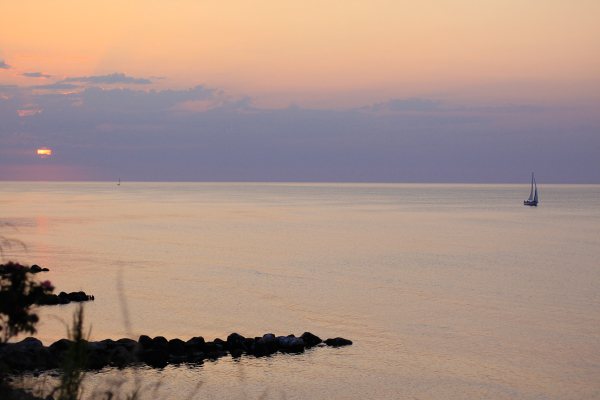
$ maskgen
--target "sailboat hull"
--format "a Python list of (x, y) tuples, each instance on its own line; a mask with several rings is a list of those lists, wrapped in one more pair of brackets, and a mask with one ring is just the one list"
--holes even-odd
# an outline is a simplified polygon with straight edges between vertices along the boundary
[(538, 202), (536, 201), (526, 201), (525, 199), (524, 204), (524, 205), (533, 206), (537, 206), (538, 204)]

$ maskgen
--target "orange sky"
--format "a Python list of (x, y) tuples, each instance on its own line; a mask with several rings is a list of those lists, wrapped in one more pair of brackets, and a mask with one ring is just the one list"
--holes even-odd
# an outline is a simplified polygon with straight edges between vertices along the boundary
[(89, 76), (124, 72), (136, 78), (164, 77), (151, 87), (180, 89), (202, 84), (225, 90), (229, 93), (254, 97), (265, 106), (283, 106), (294, 100), (304, 106), (359, 106), (398, 97), (421, 96), (493, 103), (551, 100), (564, 102), (598, 100), (600, 61), (600, 2), (594, 1), (412, 1), (260, 1), (228, 0), (216, 2), (180, 1), (20, 1), (3, 1), (0, 17), (0, 59), (13, 66), (11, 70), (0, 70), (0, 84), (36, 85), (41, 80), (20, 76), (24, 72), (43, 72), (54, 76), (43, 81), (50, 83), (68, 76)]

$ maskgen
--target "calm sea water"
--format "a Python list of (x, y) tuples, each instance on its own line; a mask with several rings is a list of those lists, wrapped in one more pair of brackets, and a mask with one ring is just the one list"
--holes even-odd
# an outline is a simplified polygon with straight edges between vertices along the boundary
[[(379, 399), (600, 399), (600, 185), (540, 185), (540, 206), (531, 208), (521, 205), (529, 193), (529, 185), (249, 184), (225, 183), (26, 183), (0, 182), (0, 222), (9, 222), (16, 229), (4, 228), (1, 234), (24, 241), (28, 250), (17, 247), (5, 250), (5, 261), (11, 259), (50, 268), (41, 278), (51, 280), (59, 291), (84, 291), (97, 297), (85, 307), (86, 324), (91, 325), (91, 340), (158, 335), (186, 340), (195, 335), (210, 340), (236, 332), (245, 336), (301, 334), (308, 330), (323, 338), (341, 336), (353, 340), (355, 345), (342, 348), (315, 348), (301, 355), (277, 355), (265, 358), (243, 357), (237, 361), (228, 357), (198, 365), (170, 366), (161, 371), (144, 368), (117, 371), (109, 369), (87, 376), (88, 393), (125, 378), (125, 387), (140, 378), (145, 386), (160, 382), (160, 398)], [(47, 345), (66, 336), (64, 324), (70, 321), (74, 305), (41, 307), (38, 337)], [(148, 387), (145, 398), (154, 398)]]

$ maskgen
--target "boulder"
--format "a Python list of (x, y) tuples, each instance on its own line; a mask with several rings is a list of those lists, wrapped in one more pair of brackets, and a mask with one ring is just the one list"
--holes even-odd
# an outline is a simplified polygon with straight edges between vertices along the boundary
[(265, 343), (264, 338), (260, 338), (256, 340), (255, 340), (252, 353), (257, 357), (261, 357), (265, 356), (269, 354), (267, 347)]
[(66, 352), (69, 348), (71, 343), (72, 342), (66, 339), (60, 339), (49, 346), (48, 348), (53, 355), (56, 356), (58, 354)]
[(42, 268), (36, 264), (35, 264), (30, 267), (30, 272), (33, 273), (37, 273), (42, 271)]
[(277, 338), (278, 342), (279, 350), (283, 352), (292, 353), (300, 353), (304, 352), (305, 348), (305, 344), (303, 340), (292, 335), (285, 337), (281, 336)]
[(43, 369), (54, 369), (59, 367), (59, 362), (52, 354), (48, 348), (43, 347), (41, 348), (36, 348), (33, 352), (33, 360), (35, 364), (36, 368)]
[(153, 339), (153, 347), (151, 348), (158, 349), (163, 349), (167, 351), (168, 351), (168, 343), (167, 339), (161, 336), (158, 336)]
[(119, 368), (123, 368), (132, 361), (132, 357), (126, 349), (122, 346), (116, 346), (110, 353), (109, 358), (109, 362)]
[(169, 357), (167, 349), (161, 349), (151, 348), (153, 349), (146, 350), (139, 354), (139, 359), (150, 366), (156, 368), (162, 368), (166, 366), (168, 362)]
[(352, 341), (339, 337), (335, 338), (330, 338), (326, 340), (325, 339), (325, 344), (329, 346), (337, 347), (341, 346), (352, 345), (353, 343)]
[(223, 351), (223, 347), (220, 345), (213, 342), (206, 342), (204, 348), (205, 353), (207, 353)]
[(274, 334), (264, 334), (262, 338), (267, 349), (268, 354), (272, 354), (278, 351), (278, 340), (275, 336)]
[(47, 295), (37, 300), (37, 304), (40, 305), (54, 305), (61, 304), (61, 298), (54, 294), (50, 295)]
[(33, 337), (27, 337), (13, 346), (15, 346), (22, 350), (28, 351), (32, 351), (39, 348), (44, 348), (43, 343), (39, 340)]
[(244, 345), (248, 353), (253, 353), (254, 351), (255, 338), (246, 338), (244, 341)]
[(236, 333), (231, 333), (227, 338), (227, 346), (230, 352), (233, 350), (239, 349), (243, 351), (246, 351), (245, 341), (244, 337)]
[(99, 370), (103, 368), (109, 364), (109, 358), (106, 354), (102, 354), (98, 352), (92, 352), (88, 357), (88, 368), (92, 370)]
[(142, 346), (143, 350), (147, 350), (153, 347), (154, 343), (152, 339), (148, 336), (144, 335), (141, 335), (138, 340), (138, 343)]
[(106, 349), (110, 351), (111, 350), (112, 350), (119, 345), (114, 341), (110, 339), (107, 339), (100, 341), (100, 343), (104, 343), (106, 345)]
[(241, 357), (244, 353), (244, 350), (239, 348), (235, 348), (230, 350), (230, 353), (233, 358), (237, 358)]
[(105, 342), (100, 342), (96, 341), (98, 342), (89, 342), (88, 345), (88, 351), (91, 352), (103, 353), (107, 352), (108, 348), (107, 343)]
[(321, 343), (322, 343), (322, 339), (321, 339), (317, 336), (309, 332), (304, 332), (300, 337), (304, 342), (307, 348), (308, 347), (313, 347)]
[(35, 366), (32, 353), (27, 351), (21, 350), (15, 347), (12, 347), (2, 356), (1, 361), (5, 363), (9, 368), (20, 371), (29, 370), (33, 370)]
[(186, 343), (179, 339), (173, 339), (168, 342), (168, 349), (169, 355), (177, 358), (181, 358), (186, 356), (187, 352), (185, 344)]
[(188, 352), (204, 351), (205, 347), (205, 341), (203, 337), (193, 337), (186, 342), (185, 345)]
[(136, 341), (132, 339), (127, 338), (123, 338), (116, 341), (117, 346), (123, 346), (130, 354), (135, 355), (139, 354), (142, 350), (142, 345), (141, 345)]

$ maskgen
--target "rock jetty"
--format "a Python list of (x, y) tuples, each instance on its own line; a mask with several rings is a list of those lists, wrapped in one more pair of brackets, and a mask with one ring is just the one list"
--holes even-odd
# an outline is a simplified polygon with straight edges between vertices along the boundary
[[(260, 337), (245, 337), (234, 332), (224, 340), (218, 338), (208, 342), (202, 337), (194, 337), (186, 341), (179, 339), (168, 340), (161, 336), (151, 338), (145, 335), (140, 336), (138, 341), (126, 338), (114, 341), (110, 339), (93, 342), (84, 341), (83, 344), (87, 350), (87, 367), (91, 370), (98, 370), (108, 366), (115, 366), (121, 368), (138, 363), (144, 363), (152, 367), (161, 368), (169, 364), (189, 362), (200, 363), (207, 359), (216, 359), (230, 355), (235, 358), (245, 355), (257, 357), (269, 356), (275, 353), (302, 353), (308, 348), (330, 346), (336, 347), (351, 345), (352, 341), (339, 337), (323, 341), (318, 336), (306, 331), (299, 338), (293, 335), (281, 336), (266, 334)], [(0, 343), (0, 364), (4, 364), (13, 371), (38, 371), (59, 368), (73, 342), (66, 339), (61, 339), (46, 347), (37, 338), (29, 337), (17, 343)]]
[[(36, 274), (36, 273), (43, 272), (47, 272), (50, 270), (47, 268), (43, 268), (36, 264), (35, 264), (30, 267), (29, 268), (25, 267), (25, 271), (28, 272)], [(0, 265), (0, 274), (4, 274), (6, 271), (5, 269), (5, 265), (1, 264)], [(9, 263), (6, 267), (10, 268), (11, 263)]]
[(35, 303), (38, 305), (49, 305), (68, 304), (72, 302), (80, 302), (93, 300), (95, 299), (93, 295), (89, 295), (82, 291), (77, 292), (70, 292), (72, 293), (61, 292), (57, 295), (54, 294), (46, 296), (40, 299)]

